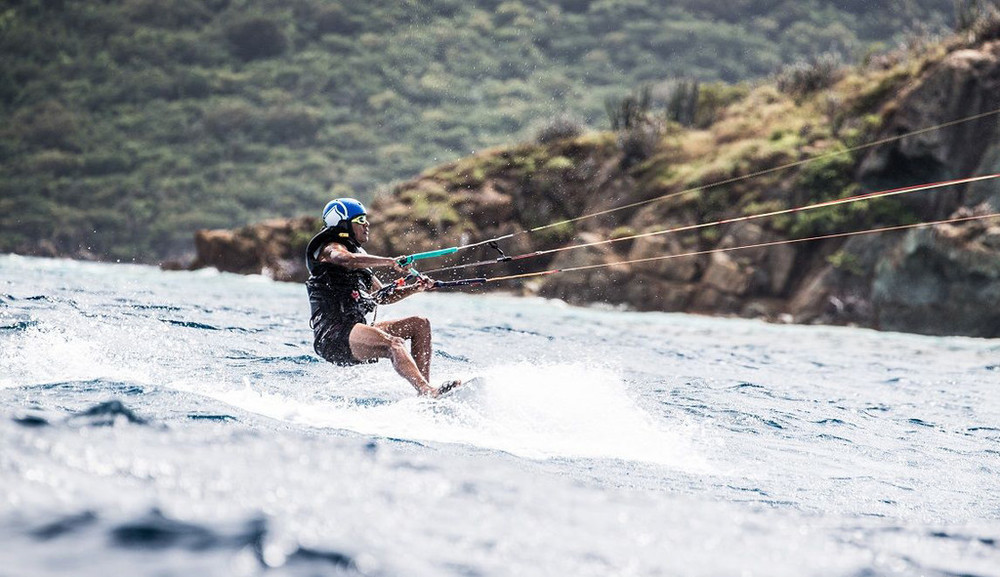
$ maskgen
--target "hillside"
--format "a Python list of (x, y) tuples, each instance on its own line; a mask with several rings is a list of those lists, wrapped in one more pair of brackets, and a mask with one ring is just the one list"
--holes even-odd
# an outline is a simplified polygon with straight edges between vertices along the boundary
[(677, 79), (733, 82), (770, 75), (782, 65), (828, 53), (850, 62), (902, 42), (916, 28), (937, 32), (951, 22), (952, 0), (897, 0), (882, 3), (815, 0), (770, 0), (763, 2), (600, 0), (524, 0), (461, 2), (455, 0), (346, 2), (323, 0), (124, 0), (116, 3), (63, 0), (11, 0), (0, 6), (0, 251), (152, 262), (189, 253), (191, 233), (198, 228), (235, 226), (268, 217), (291, 216), (313, 209), (331, 195), (369, 196), (380, 187), (491, 146), (526, 140), (562, 115), (593, 129), (607, 128), (605, 102), (647, 82), (662, 96)]
[[(622, 120), (619, 131), (582, 134), (490, 150), (428, 170), (377, 199), (370, 208), (375, 227), (368, 249), (377, 254), (405, 254), (487, 239), (654, 199), (634, 208), (514, 236), (500, 243), (507, 254), (518, 255), (792, 208), (870, 192), (1000, 172), (1000, 18), (992, 18), (971, 32), (913, 52), (888, 54), (851, 69), (818, 65), (780, 77), (773, 85), (692, 88), (688, 109), (703, 124), (687, 126), (663, 119), (671, 112), (647, 109)], [(435, 275), (491, 276), (584, 266), (601, 268), (508, 281), (486, 286), (564, 299), (570, 302), (623, 304), (636, 309), (735, 315), (786, 321), (849, 324), (933, 334), (1000, 337), (1000, 218), (984, 219), (899, 232), (709, 254), (630, 265), (614, 263), (996, 212), (1000, 210), (1000, 179), (995, 179), (767, 218), (551, 253), (520, 261)], [(303, 244), (320, 224), (314, 216), (267, 223), (232, 231), (204, 231), (198, 235), (200, 263), (239, 272), (260, 272), (289, 280), (301, 280)], [(422, 267), (495, 259), (498, 254), (483, 245)]]

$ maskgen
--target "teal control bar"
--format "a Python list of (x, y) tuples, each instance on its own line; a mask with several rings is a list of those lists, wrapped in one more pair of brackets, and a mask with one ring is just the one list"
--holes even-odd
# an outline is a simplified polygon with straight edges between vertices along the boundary
[(443, 249), (412, 254), (412, 255), (401, 257), (396, 261), (402, 266), (406, 266), (413, 263), (414, 261), (419, 260), (444, 256), (455, 253), (459, 250), (457, 246)]

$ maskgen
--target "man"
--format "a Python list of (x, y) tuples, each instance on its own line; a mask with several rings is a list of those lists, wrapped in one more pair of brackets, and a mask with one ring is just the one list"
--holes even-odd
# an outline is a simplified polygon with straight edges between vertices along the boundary
[[(307, 248), (306, 261), (310, 276), (306, 283), (311, 307), (311, 325), (314, 331), (314, 350), (322, 357), (332, 363), (344, 366), (376, 361), (380, 358), (391, 358), (394, 369), (417, 389), (418, 394), (436, 397), (460, 385), (461, 381), (450, 381), (435, 389), (429, 385), (431, 357), (431, 330), (428, 320), (417, 316), (367, 325), (366, 315), (374, 312), (378, 304), (391, 304), (411, 295), (433, 288), (435, 282), (421, 275), (413, 283), (384, 285), (374, 275), (372, 268), (389, 269), (404, 276), (408, 271), (392, 258), (367, 254), (361, 246), (369, 239), (370, 228), (365, 207), (353, 198), (340, 198), (328, 203), (322, 213), (326, 227), (311, 240)], [(406, 340), (410, 340), (410, 350), (406, 346)]]

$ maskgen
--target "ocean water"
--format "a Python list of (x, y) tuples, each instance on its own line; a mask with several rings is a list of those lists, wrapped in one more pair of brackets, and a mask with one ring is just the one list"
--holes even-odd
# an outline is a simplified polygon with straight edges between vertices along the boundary
[(640, 576), (1000, 576), (1000, 341), (916, 336), (846, 328), (769, 325), (751, 321), (572, 307), (538, 299), (456, 294), (421, 294), (379, 311), (382, 319), (421, 313), (434, 325), (433, 381), (478, 376), (477, 383), (442, 400), (418, 399), (387, 363), (349, 368), (331, 366), (313, 355), (304, 287), (208, 271), (165, 272), (149, 267), (0, 256), (0, 576), (107, 575)]

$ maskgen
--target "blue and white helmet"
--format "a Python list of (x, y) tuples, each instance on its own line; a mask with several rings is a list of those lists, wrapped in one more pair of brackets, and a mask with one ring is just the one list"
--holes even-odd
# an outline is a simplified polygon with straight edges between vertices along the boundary
[(337, 227), (343, 223), (348, 223), (355, 217), (366, 214), (366, 210), (362, 203), (355, 199), (351, 198), (341, 198), (330, 201), (325, 207), (323, 211), (323, 217), (325, 224), (329, 227)]

